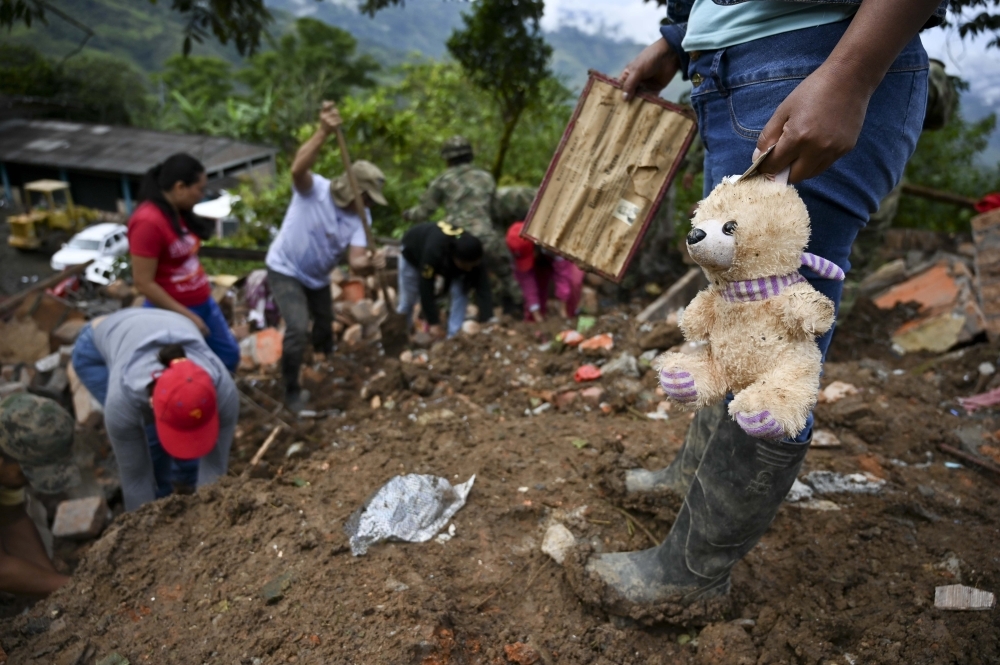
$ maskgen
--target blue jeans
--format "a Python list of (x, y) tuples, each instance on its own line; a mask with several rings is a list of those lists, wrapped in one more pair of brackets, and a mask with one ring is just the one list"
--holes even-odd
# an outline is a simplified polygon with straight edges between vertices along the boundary
[[(214, 298), (209, 297), (205, 302), (195, 306), (188, 306), (188, 309), (203, 319), (210, 330), (210, 335), (206, 338), (206, 342), (209, 347), (219, 358), (231, 373), (235, 373), (240, 360), (240, 348), (226, 320)], [(153, 308), (157, 307), (146, 299), (143, 306)]]
[[(420, 300), (419, 287), (421, 278), (418, 269), (401, 256), (399, 264), (398, 279), (398, 296), (397, 313), (405, 314), (409, 323), (415, 306)], [(450, 298), (447, 328), (447, 336), (451, 338), (458, 334), (465, 319), (468, 301), (464, 280), (456, 279), (451, 282), (449, 293)]]
[[(154, 423), (148, 421), (144, 426), (154, 471), (157, 499), (172, 494), (174, 484), (184, 485), (194, 488), (196, 485), (199, 460), (178, 460), (173, 458), (164, 450), (159, 442)], [(106, 404), (110, 372), (105, 360), (94, 344), (92, 325), (88, 323), (81, 330), (75, 344), (72, 356), (72, 365), (81, 382), (102, 406)]]
[[(854, 150), (839, 159), (823, 173), (795, 186), (810, 212), (812, 232), (807, 251), (830, 260), (847, 272), (850, 268), (849, 257), (854, 239), (881, 201), (901, 179), (906, 163), (916, 148), (926, 108), (928, 59), (918, 36), (913, 39), (901, 53), (870, 100), (863, 128)], [(778, 106), (798, 84), (824, 62), (850, 23), (842, 22), (780, 34), (720, 50), (693, 54), (687, 73), (703, 77), (699, 85), (693, 87), (691, 102), (696, 112), (705, 149), (704, 192), (706, 196), (725, 176), (743, 173), (750, 164), (758, 136)], [(800, 271), (815, 288), (839, 306), (843, 284), (839, 281), (823, 279), (806, 267)], [(834, 330), (816, 339), (825, 358)], [(812, 435), (812, 415), (796, 440), (804, 443)]]

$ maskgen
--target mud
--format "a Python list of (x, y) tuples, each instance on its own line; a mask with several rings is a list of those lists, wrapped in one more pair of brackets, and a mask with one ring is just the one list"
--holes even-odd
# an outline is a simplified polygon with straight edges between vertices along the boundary
[[(984, 360), (996, 363), (1000, 347), (983, 344), (943, 357), (894, 357), (874, 339), (862, 349), (857, 334), (837, 336), (824, 379), (853, 382), (860, 394), (817, 409), (817, 426), (834, 431), (843, 445), (810, 451), (801, 475), (817, 469), (872, 473), (888, 481), (880, 495), (826, 495), (840, 510), (820, 511), (785, 503), (763, 541), (734, 569), (727, 618), (702, 629), (613, 618), (578, 599), (563, 569), (538, 549), (551, 521), (564, 523), (584, 547), (599, 552), (642, 550), (669, 533), (670, 507), (623, 506), (618, 486), (625, 461), (654, 469), (668, 464), (681, 444), (691, 417), (675, 410), (665, 422), (643, 417), (659, 403), (652, 371), (638, 380), (602, 379), (610, 414), (577, 399), (530, 417), (524, 412), (579, 386), (571, 375), (584, 359), (575, 349), (539, 348), (556, 331), (553, 323), (540, 332), (519, 324), (432, 348), (425, 366), (387, 360), (371, 350), (339, 349), (331, 364), (309, 368), (304, 381), (317, 397), (316, 411), (337, 410), (281, 434), (254, 478), (239, 476), (276, 422), (260, 410), (245, 409), (234, 448), (231, 476), (190, 496), (175, 496), (117, 518), (101, 539), (85, 547), (71, 584), (17, 617), (0, 622), (0, 641), (12, 664), (93, 664), (115, 652), (135, 663), (261, 665), (277, 663), (452, 664), (521, 663), (774, 665), (1000, 663), (1000, 613), (934, 610), (934, 586), (957, 583), (1000, 592), (1000, 489), (993, 478), (970, 467), (946, 468), (938, 444), (964, 445), (957, 432), (972, 428), (984, 443), (996, 444), (1000, 422), (996, 409), (966, 415), (954, 400), (997, 379), (982, 380), (975, 369)], [(467, 505), (454, 517), (455, 536), (447, 542), (379, 544), (362, 557), (352, 557), (341, 526), (367, 496), (395, 474), (431, 473), (459, 480), (478, 474)], [(640, 331), (625, 311), (599, 319), (593, 333), (615, 332), (614, 357), (624, 349), (638, 356)], [(243, 378), (276, 398), (275, 376), (260, 372)], [(304, 454), (285, 458), (290, 444), (302, 441)]]

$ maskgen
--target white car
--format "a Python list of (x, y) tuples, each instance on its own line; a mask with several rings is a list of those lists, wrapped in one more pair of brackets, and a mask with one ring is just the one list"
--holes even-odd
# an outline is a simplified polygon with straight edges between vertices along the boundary
[(109, 223), (101, 223), (86, 228), (72, 237), (70, 241), (52, 256), (50, 263), (52, 270), (60, 271), (70, 266), (81, 264), (104, 257), (113, 258), (128, 253), (127, 227), (121, 224)]

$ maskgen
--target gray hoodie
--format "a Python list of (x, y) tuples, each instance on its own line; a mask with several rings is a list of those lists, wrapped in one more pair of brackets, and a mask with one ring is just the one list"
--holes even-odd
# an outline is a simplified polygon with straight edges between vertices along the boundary
[(158, 350), (169, 344), (180, 344), (184, 347), (187, 358), (203, 368), (211, 377), (216, 388), (220, 427), (219, 437), (215, 448), (200, 460), (197, 483), (199, 487), (213, 482), (227, 471), (229, 453), (239, 413), (239, 400), (236, 387), (227, 369), (209, 347), (195, 325), (185, 317), (171, 311), (149, 308), (130, 308), (110, 315), (99, 321), (93, 331), (94, 344), (106, 363), (110, 372), (107, 398), (104, 405), (105, 423), (116, 457), (120, 472), (125, 508), (129, 511), (155, 499), (155, 481), (144, 425), (153, 422), (148, 390), (154, 372), (164, 369), (157, 357)]

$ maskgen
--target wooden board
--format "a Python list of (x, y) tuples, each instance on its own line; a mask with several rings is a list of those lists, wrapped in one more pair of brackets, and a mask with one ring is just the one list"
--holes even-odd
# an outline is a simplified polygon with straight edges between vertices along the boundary
[(976, 280), (979, 303), (986, 320), (986, 328), (989, 338), (995, 341), (1000, 339), (1000, 209), (979, 215), (971, 220), (975, 250)]
[(521, 235), (575, 262), (585, 269), (620, 282), (655, 212), (675, 175), (696, 131), (696, 121), (692, 111), (647, 94), (639, 94), (630, 102), (623, 101), (620, 83), (591, 70), (590, 76), (529, 212)]

